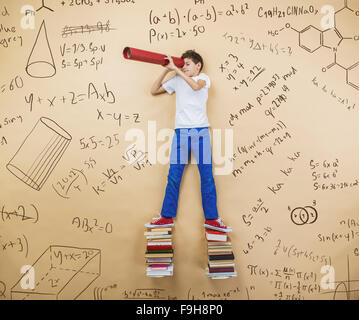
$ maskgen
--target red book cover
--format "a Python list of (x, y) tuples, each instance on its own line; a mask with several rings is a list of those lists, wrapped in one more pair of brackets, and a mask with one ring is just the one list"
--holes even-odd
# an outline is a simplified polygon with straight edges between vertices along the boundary
[(209, 229), (206, 229), (206, 232), (212, 234), (226, 235), (227, 233), (226, 232), (222, 232)]
[(147, 249), (148, 251), (157, 250), (168, 250), (172, 249), (172, 245), (147, 245)]
[(227, 240), (227, 233), (218, 231), (211, 230), (207, 229), (206, 232), (206, 237), (207, 241), (213, 241), (226, 242)]

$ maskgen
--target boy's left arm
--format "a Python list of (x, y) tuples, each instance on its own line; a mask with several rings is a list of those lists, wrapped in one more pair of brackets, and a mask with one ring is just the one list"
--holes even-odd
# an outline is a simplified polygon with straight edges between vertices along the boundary
[(169, 62), (166, 66), (168, 69), (173, 70), (180, 76), (184, 79), (193, 90), (197, 91), (201, 89), (206, 85), (206, 81), (201, 79), (200, 79), (197, 81), (196, 81), (190, 77), (189, 77), (180, 69), (174, 64), (172, 59), (168, 54), (167, 56)]

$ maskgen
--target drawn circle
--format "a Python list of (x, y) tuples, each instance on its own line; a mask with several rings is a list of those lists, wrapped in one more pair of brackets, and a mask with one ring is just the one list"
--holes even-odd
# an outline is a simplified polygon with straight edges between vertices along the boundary
[(65, 130), (59, 126), (56, 122), (46, 117), (41, 117), (39, 121), (48, 128), (48, 129), (53, 131), (58, 135), (68, 140), (72, 140), (72, 136)]
[(291, 213), (291, 221), (297, 225), (302, 225), (306, 224), (309, 218), (309, 215), (305, 208), (300, 207), (296, 207)]
[(34, 61), (36, 62), (29, 63), (26, 67), (26, 71), (31, 77), (38, 78), (48, 78), (53, 76), (56, 74), (56, 70), (55, 66), (51, 63), (46, 61)]
[(317, 220), (318, 216), (317, 211), (314, 207), (310, 206), (305, 206), (304, 208), (308, 213), (309, 218), (308, 219), (307, 224), (312, 224)]
[(291, 219), (293, 223), (297, 225), (312, 224), (317, 220), (318, 216), (317, 211), (314, 207), (310, 206), (307, 206), (303, 207), (298, 207), (291, 211)]

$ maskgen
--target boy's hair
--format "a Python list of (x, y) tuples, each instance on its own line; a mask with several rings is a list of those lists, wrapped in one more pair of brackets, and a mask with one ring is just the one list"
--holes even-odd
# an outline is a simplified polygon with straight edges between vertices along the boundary
[(193, 50), (187, 50), (186, 52), (182, 54), (181, 58), (183, 59), (188, 58), (190, 59), (196, 64), (200, 62), (201, 64), (200, 72), (202, 69), (204, 64), (203, 61), (202, 57), (196, 52)]

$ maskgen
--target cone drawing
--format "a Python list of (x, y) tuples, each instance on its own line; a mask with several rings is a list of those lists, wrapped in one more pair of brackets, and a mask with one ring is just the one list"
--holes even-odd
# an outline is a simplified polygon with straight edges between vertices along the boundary
[(56, 69), (48, 38), (46, 28), (45, 21), (43, 20), (38, 33), (34, 44), (27, 62), (26, 71), (29, 76), (36, 78), (48, 78), (54, 76), (56, 73)]

